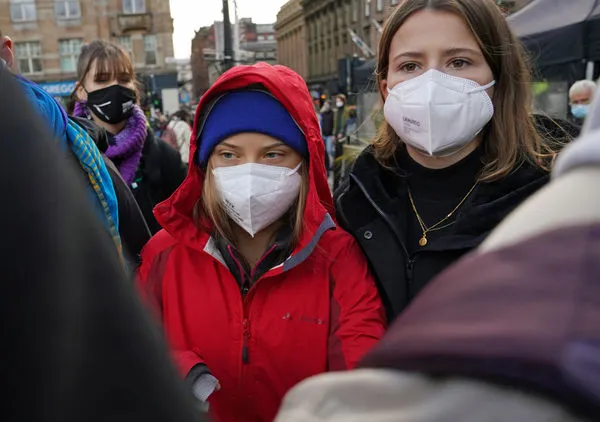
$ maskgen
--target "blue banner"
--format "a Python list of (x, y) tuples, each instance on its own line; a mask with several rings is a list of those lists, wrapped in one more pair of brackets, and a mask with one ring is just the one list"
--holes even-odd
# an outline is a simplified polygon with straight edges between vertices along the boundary
[(67, 97), (71, 95), (74, 90), (76, 85), (76, 81), (60, 81), (62, 82), (45, 83), (41, 83), (38, 85), (50, 94), (50, 95), (54, 96), (63, 97)]

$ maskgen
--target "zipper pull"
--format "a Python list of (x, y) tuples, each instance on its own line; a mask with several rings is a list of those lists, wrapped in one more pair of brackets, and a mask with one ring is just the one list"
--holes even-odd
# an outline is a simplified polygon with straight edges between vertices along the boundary
[(249, 363), (249, 352), (247, 342), (248, 342), (249, 334), (249, 323), (248, 319), (244, 319), (243, 322), (243, 340), (242, 357), (242, 361), (245, 365)]
[(414, 265), (414, 259), (409, 259), (406, 266), (407, 279), (408, 285), (412, 284), (413, 279)]
[(244, 271), (242, 274), (242, 281), (241, 290), (242, 298), (245, 298), (247, 295), (249, 291), (250, 287), (250, 280), (248, 276)]

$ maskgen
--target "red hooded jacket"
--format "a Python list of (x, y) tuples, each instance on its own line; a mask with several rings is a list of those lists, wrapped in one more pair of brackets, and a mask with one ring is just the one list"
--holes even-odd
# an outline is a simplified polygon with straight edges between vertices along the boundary
[[(353, 368), (384, 333), (384, 310), (365, 259), (353, 238), (334, 224), (332, 199), (324, 167), (324, 149), (317, 120), (305, 83), (296, 73), (284, 67), (258, 64), (237, 67), (223, 75), (203, 97), (198, 107), (190, 152), (190, 172), (180, 188), (167, 200), (156, 207), (155, 214), (164, 229), (155, 236), (144, 249), (138, 277), (143, 293), (157, 308), (181, 374), (185, 376), (196, 364), (205, 363), (223, 387), (210, 397), (212, 416), (219, 421), (272, 421), (287, 390), (307, 377), (327, 371)], [(221, 93), (259, 83), (282, 103), (302, 129), (307, 139), (309, 155), (309, 186), (301, 241), (286, 261), (265, 273), (243, 298), (239, 285), (225, 264), (209, 233), (199, 228), (194, 221), (194, 208), (202, 192), (203, 172), (196, 165), (196, 138), (208, 104)]]

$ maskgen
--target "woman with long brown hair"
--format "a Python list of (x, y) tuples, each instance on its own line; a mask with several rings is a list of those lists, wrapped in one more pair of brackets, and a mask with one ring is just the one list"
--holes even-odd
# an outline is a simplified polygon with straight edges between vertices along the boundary
[(115, 43), (97, 40), (83, 47), (77, 66), (78, 82), (74, 96), (76, 100), (73, 115), (88, 118), (107, 132), (110, 144), (105, 153), (116, 165), (123, 179), (131, 188), (152, 233), (156, 233), (160, 228), (152, 213), (154, 206), (168, 198), (185, 178), (186, 170), (177, 151), (163, 141), (156, 139), (139, 104), (139, 92), (132, 62), (128, 53)]
[(363, 152), (356, 162), (348, 182), (337, 197), (337, 212), (341, 224), (357, 238), (375, 273), (389, 318), (397, 316), (432, 278), (482, 242), (494, 227), (519, 204), (548, 181), (548, 162), (554, 153), (540, 134), (540, 126), (531, 111), (530, 74), (523, 48), (493, 0), (403, 0), (385, 24), (379, 47), (377, 74), (386, 122), (374, 143)]

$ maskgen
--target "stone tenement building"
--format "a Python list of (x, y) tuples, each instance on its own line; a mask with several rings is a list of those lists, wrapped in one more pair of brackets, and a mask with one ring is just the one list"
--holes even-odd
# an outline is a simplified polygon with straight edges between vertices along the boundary
[(210, 86), (209, 67), (209, 63), (206, 58), (204, 51), (207, 49), (215, 49), (214, 31), (214, 27), (204, 27), (197, 30), (195, 36), (192, 42), (191, 60), (192, 74), (192, 95), (195, 100), (199, 99)]
[[(289, 66), (300, 73), (306, 80), (312, 90), (332, 94), (338, 91), (339, 59), (356, 56), (365, 58), (372, 65), (375, 57), (362, 51), (352, 40), (349, 28), (376, 54), (380, 37), (380, 30), (385, 20), (401, 1), (397, 0), (290, 0), (281, 9), (277, 18), (276, 28), (277, 34), (279, 63)], [(496, 3), (508, 13), (518, 11), (532, 0), (496, 0)]]
[(173, 22), (170, 12), (170, 1), (164, 0), (0, 0), (0, 28), (5, 35), (9, 35), (13, 40), (20, 71), (24, 76), (39, 83), (55, 96), (64, 99), (72, 92), (76, 77), (76, 65), (82, 45), (98, 38), (113, 40), (122, 45), (131, 55), (137, 71), (143, 81), (145, 75), (153, 74), (152, 88), (158, 92), (164, 88), (177, 88), (177, 69), (172, 60), (174, 53), (172, 36), (173, 32)]
[(308, 54), (306, 30), (302, 5), (300, 0), (290, 0), (281, 8), (277, 16), (277, 21), (275, 25), (278, 55), (278, 63), (290, 67), (306, 79), (308, 75)]
[[(278, 51), (280, 63), (290, 65), (296, 70), (301, 70), (311, 89), (333, 93), (338, 92), (338, 63), (340, 59), (356, 56), (365, 57), (363, 53), (352, 40), (349, 29), (353, 31), (375, 52), (379, 38), (378, 28), (389, 14), (392, 6), (398, 4), (399, 0), (292, 0), (283, 6), (278, 17), (277, 26), (279, 47)], [(303, 17), (303, 27), (301, 21), (300, 12)], [(306, 59), (299, 63), (305, 54)], [(304, 33), (304, 37), (296, 35)]]

